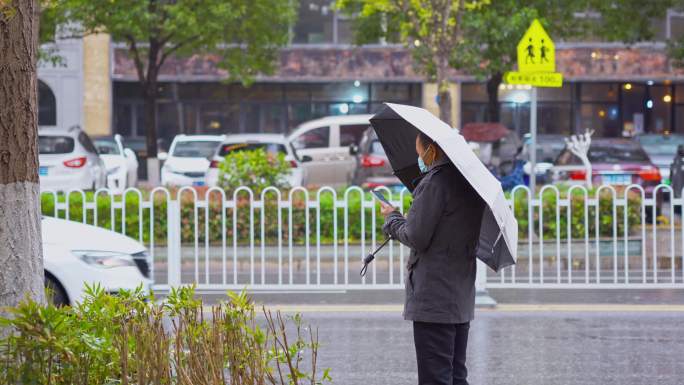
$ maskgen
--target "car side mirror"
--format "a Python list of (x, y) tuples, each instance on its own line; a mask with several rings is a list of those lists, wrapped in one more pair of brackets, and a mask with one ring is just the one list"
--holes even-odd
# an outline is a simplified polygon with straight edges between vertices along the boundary
[(358, 154), (359, 150), (359, 149), (358, 145), (354, 144), (353, 144), (349, 146), (349, 151), (350, 155), (354, 155)]
[(158, 159), (162, 161), (163, 161), (167, 160), (168, 156), (168, 153), (166, 152), (159, 152), (157, 156)]
[(311, 156), (309, 155), (303, 155), (302, 157), (301, 155), (300, 161), (304, 163), (305, 162), (311, 162), (313, 160)]

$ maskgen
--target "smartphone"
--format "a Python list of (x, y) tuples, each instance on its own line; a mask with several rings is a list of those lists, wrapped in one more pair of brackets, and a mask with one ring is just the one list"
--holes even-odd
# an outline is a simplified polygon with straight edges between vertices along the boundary
[(378, 199), (388, 205), (392, 205), (391, 204), (380, 191), (374, 190), (372, 190), (372, 192), (376, 197)]

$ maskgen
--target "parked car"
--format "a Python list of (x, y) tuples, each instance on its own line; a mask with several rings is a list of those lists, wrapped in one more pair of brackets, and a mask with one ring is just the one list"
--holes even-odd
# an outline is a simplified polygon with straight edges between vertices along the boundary
[(206, 174), (209, 168), (210, 161), (219, 146), (226, 137), (223, 135), (177, 135), (174, 139), (169, 149), (168, 155), (164, 154), (159, 154), (159, 159), (164, 161), (161, 174), (161, 181), (162, 185), (173, 186), (201, 186), (206, 185)]
[(375, 132), (372, 128), (368, 128), (364, 134), (359, 144), (356, 156), (356, 166), (353, 178), (353, 184), (364, 188), (373, 189), (380, 186), (385, 186), (399, 190), (403, 189), (403, 184), (394, 174), (383, 147)]
[[(628, 139), (599, 139), (592, 139), (588, 154), (588, 158), (592, 166), (592, 183), (596, 185), (606, 184), (622, 186), (632, 184), (637, 184), (643, 187), (647, 195), (651, 195), (655, 186), (661, 182), (661, 176), (659, 170), (650, 160), (646, 153), (638, 142)], [(554, 182), (583, 183), (586, 179), (586, 171), (579, 158), (573, 154), (566, 148), (559, 155), (550, 171)]]
[[(147, 157), (146, 137), (122, 137), (122, 142), (125, 148), (130, 148), (136, 156), (139, 164), (137, 171), (137, 180), (147, 180), (147, 167), (145, 167), (148, 156)], [(158, 152), (158, 156), (166, 153), (166, 142), (164, 138), (160, 138), (157, 140)], [(141, 168), (140, 165), (144, 165)]]
[(77, 126), (66, 129), (58, 129), (52, 128), (39, 130), (38, 146), (39, 150), (39, 174), (41, 190), (65, 191), (71, 189), (95, 189), (105, 187), (107, 175), (105, 164), (99, 156), (97, 149), (86, 133)]
[[(566, 136), (551, 134), (543, 134), (537, 135), (536, 156), (536, 178), (537, 184), (544, 184), (552, 182), (547, 179), (548, 175), (548, 170), (554, 165), (554, 161), (565, 147), (565, 140)], [(524, 142), (522, 156), (525, 162), (523, 169), (525, 176), (526, 182), (529, 183), (529, 177), (531, 173), (530, 153), (531, 137), (527, 133), (523, 140)]]
[(644, 134), (636, 137), (648, 155), (651, 161), (658, 167), (664, 183), (669, 183), (670, 179), (670, 167), (675, 157), (678, 145), (684, 145), (684, 135), (680, 134)]
[(112, 137), (99, 137), (94, 139), (94, 143), (107, 169), (107, 187), (114, 190), (123, 190), (128, 187), (134, 187), (137, 182), (137, 172), (139, 164), (136, 156), (132, 149), (124, 147), (120, 136), (118, 134)]
[(139, 286), (148, 291), (152, 282), (150, 278), (150, 261), (148, 253), (144, 246), (138, 242), (119, 233), (90, 225), (49, 217), (43, 217), (41, 223), (45, 279), (45, 285), (51, 290), (54, 303), (61, 305), (72, 305), (82, 300), (85, 284), (99, 283), (107, 292), (115, 293), (124, 289), (134, 289)]
[(306, 178), (306, 172), (302, 165), (305, 162), (310, 160), (311, 158), (307, 156), (300, 158), (290, 143), (284, 135), (274, 134), (241, 134), (226, 136), (222, 143), (216, 150), (214, 155), (211, 159), (210, 167), (206, 177), (208, 186), (217, 186), (219, 178), (219, 166), (226, 155), (239, 151), (243, 151), (259, 149), (264, 149), (267, 153), (276, 154), (285, 154), (285, 160), (289, 162), (291, 166), (291, 171), (287, 178), (288, 184), (293, 187), (304, 185)]
[(306, 183), (314, 185), (328, 185), (339, 186), (351, 183), (357, 163), (356, 158), (357, 149), (363, 135), (370, 125), (370, 119), (373, 115), (343, 115), (326, 117), (301, 124), (288, 136), (288, 141), (293, 145), (299, 156), (310, 156), (312, 161), (304, 163), (307, 176)]

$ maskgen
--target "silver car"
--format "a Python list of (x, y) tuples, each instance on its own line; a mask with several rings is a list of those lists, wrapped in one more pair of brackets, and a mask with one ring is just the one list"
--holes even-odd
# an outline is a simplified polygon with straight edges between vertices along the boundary
[(636, 137), (637, 141), (640, 143), (652, 162), (658, 167), (661, 176), (664, 183), (669, 183), (670, 177), (670, 167), (675, 157), (678, 145), (684, 145), (684, 135), (680, 134), (644, 134)]
[(383, 147), (377, 136), (372, 128), (368, 128), (364, 134), (358, 147), (358, 152), (356, 157), (357, 165), (354, 173), (353, 184), (364, 188), (373, 189), (380, 186), (387, 186), (399, 191), (404, 187), (400, 180), (394, 174)]
[(288, 136), (288, 140), (293, 146), (300, 157), (309, 156), (312, 160), (303, 164), (307, 174), (306, 185), (328, 185), (337, 186), (348, 185), (352, 180), (356, 166), (356, 154), (358, 146), (364, 133), (370, 126), (370, 119), (373, 115), (343, 115), (339, 116), (331, 116), (303, 123)]
[(105, 187), (107, 175), (105, 164), (100, 157), (97, 149), (88, 136), (80, 127), (75, 126), (68, 129), (47, 128), (39, 130), (38, 144), (39, 148), (39, 174), (41, 190), (66, 191), (72, 189), (96, 189)]

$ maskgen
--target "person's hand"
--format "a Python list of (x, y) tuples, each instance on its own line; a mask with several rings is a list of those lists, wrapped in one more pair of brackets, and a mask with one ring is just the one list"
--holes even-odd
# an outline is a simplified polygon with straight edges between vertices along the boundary
[(394, 206), (391, 205), (381, 201), (379, 201), (381, 206), (381, 213), (386, 217), (391, 213), (397, 210)]

